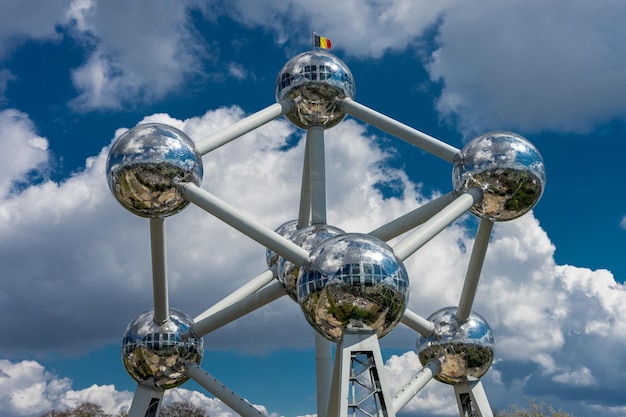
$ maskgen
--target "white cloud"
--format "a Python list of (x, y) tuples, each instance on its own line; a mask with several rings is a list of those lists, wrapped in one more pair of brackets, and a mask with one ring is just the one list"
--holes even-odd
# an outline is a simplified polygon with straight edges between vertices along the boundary
[(22, 2), (2, 1), (2, 8), (3, 12), (0, 18), (0, 58), (4, 58), (19, 45), (24, 42), (31, 39), (47, 41), (55, 41), (61, 39), (61, 35), (56, 31), (56, 25), (65, 21), (65, 10), (73, 0), (59, 0), (61, 1), (51, 2), (46, 1), (26, 3)]
[(620, 227), (624, 229), (626, 229), (626, 215), (624, 215), (624, 218), (623, 216), (620, 222)]
[(457, 116), (463, 129), (475, 132), (503, 128), (531, 131), (552, 130), (586, 132), (596, 125), (626, 116), (626, 101), (619, 92), (626, 79), (624, 68), (624, 43), (619, 41), (622, 37), (622, 24), (619, 16), (623, 15), (625, 5), (618, 2), (605, 3), (600, 7), (590, 2), (555, 2), (525, 1), (501, 2), (486, 0), (477, 2), (458, 4), (446, 11), (437, 40), (439, 47), (432, 55), (428, 67), (432, 79), (442, 81), (444, 87), (437, 107), (444, 116)]
[[(6, 360), (0, 360), (0, 383), (3, 388), (0, 394), (0, 407), (5, 417), (34, 417), (42, 414), (50, 410), (65, 410), (74, 408), (86, 402), (92, 403), (101, 407), (104, 413), (111, 415), (116, 415), (129, 410), (132, 401), (133, 393), (128, 391), (117, 391), (113, 385), (93, 385), (84, 389), (74, 390), (70, 379), (60, 377), (46, 370), (42, 365), (35, 361), (27, 361), (13, 362)], [(212, 398), (196, 391), (192, 391), (182, 388), (176, 388), (168, 391), (164, 398), (164, 405), (168, 405), (178, 401), (187, 401), (203, 409), (213, 417), (235, 417), (235, 413), (218, 399)], [(267, 412), (266, 408), (259, 406), (262, 411)]]
[(582, 386), (595, 385), (596, 380), (591, 373), (590, 369), (586, 367), (582, 366), (579, 370), (567, 372), (554, 376), (553, 379), (554, 381), (570, 385), (578, 386)]
[(0, 136), (7, 151), (0, 153), (0, 195), (5, 196), (21, 181), (28, 180), (31, 173), (41, 173), (48, 161), (48, 143), (46, 139), (38, 136), (34, 130), (33, 124), (26, 114), (13, 109), (0, 110)]
[(315, 2), (302, 2), (294, 0), (284, 1), (272, 0), (261, 3), (247, 0), (237, 0), (221, 8), (211, 5), (206, 14), (224, 13), (245, 25), (268, 28), (275, 32), (279, 44), (286, 38), (295, 38), (303, 42), (311, 42), (310, 33), (314, 31), (331, 39), (334, 47), (355, 56), (368, 57), (379, 57), (389, 51), (401, 51), (414, 42), (429, 26), (433, 25), (442, 12), (451, 6), (455, 2), (443, 1), (436, 2), (395, 0), (391, 1), (378, 0), (367, 2), (352, 0), (338, 2), (331, 0), (323, 0)]
[(197, 38), (188, 20), (187, 7), (184, 2), (150, 1), (146, 2), (101, 1), (97, 2), (81, 2), (68, 12), (75, 20), (78, 30), (76, 35), (91, 40), (95, 47), (86, 63), (72, 72), (72, 79), (81, 94), (71, 102), (75, 108), (82, 111), (100, 108), (120, 108), (124, 104), (155, 100), (179, 87), (188, 75), (201, 71), (201, 60), (206, 57), (201, 40)]

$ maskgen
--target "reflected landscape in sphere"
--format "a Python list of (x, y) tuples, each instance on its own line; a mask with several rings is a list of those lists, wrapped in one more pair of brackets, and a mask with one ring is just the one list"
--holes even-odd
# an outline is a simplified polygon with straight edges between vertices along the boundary
[(534, 207), (541, 197), (545, 187), (546, 178), (543, 158), (535, 147), (523, 137), (509, 132), (496, 131), (486, 133), (471, 140), (461, 151), (461, 157), (455, 162), (453, 170), (453, 184), (455, 192), (462, 193), (474, 186), (483, 190), (484, 199), (469, 210), (477, 216), (494, 221), (508, 221), (522, 216)]
[(287, 62), (281, 70), (277, 78), (275, 92), (277, 100), (291, 100), (295, 108), (285, 116), (295, 125), (303, 129), (307, 129), (311, 126), (318, 125), (328, 128), (336, 125), (342, 121), (346, 114), (334, 103), (334, 98), (353, 98), (355, 93), (355, 85), (353, 77), (349, 69), (344, 62), (329, 52), (322, 50), (313, 50), (298, 55)]
[(419, 337), (418, 342), (418, 354), (421, 364), (425, 365), (429, 360), (436, 359), (441, 360), (441, 370), (434, 378), (447, 384), (459, 384), (477, 380), (487, 372), (493, 361), (495, 350), (495, 343), (492, 331), (486, 321), (479, 314), (471, 313), (469, 319), (462, 324), (457, 321), (455, 315), (459, 309), (455, 307), (447, 307), (436, 312), (427, 319), (435, 323), (434, 334), (427, 338)]
[[(336, 227), (325, 224), (319, 224), (306, 227), (298, 230), (292, 235), (291, 240), (298, 245), (309, 252), (323, 242), (332, 237), (344, 234), (343, 230)], [(292, 299), (297, 301), (297, 281), (301, 268), (295, 265), (291, 262), (279, 256), (278, 265), (278, 280), (282, 283), (285, 290)]]
[[(298, 220), (297, 219), (291, 220), (284, 223), (274, 230), (275, 232), (284, 237), (290, 239), (293, 234), (297, 231)], [(266, 249), (266, 262), (269, 269), (278, 263), (279, 255), (270, 249)]]
[(334, 342), (340, 341), (346, 328), (369, 328), (375, 331), (379, 339), (393, 330), (401, 318), (408, 302), (409, 282), (406, 270), (402, 262), (385, 242), (365, 234), (349, 233), (328, 239), (311, 251), (311, 262), (303, 267), (297, 281), (298, 301), (308, 322), (320, 335)]
[(203, 339), (195, 337), (191, 332), (192, 319), (186, 314), (174, 309), (170, 309), (170, 318), (165, 324), (158, 324), (153, 320), (154, 312), (150, 311), (145, 312), (140, 315), (128, 325), (123, 338), (121, 350), (124, 367), (134, 380), (141, 384), (152, 378), (155, 386), (164, 389), (174, 388), (186, 382), (189, 378), (186, 374), (184, 362), (188, 361), (197, 364), (201, 363), (203, 352)]
[(173, 127), (158, 123), (151, 123), (137, 126), (129, 130), (119, 137), (110, 150), (106, 166), (108, 185), (115, 198), (129, 211), (139, 216), (151, 218), (160, 218), (170, 216), (183, 210), (189, 203), (175, 185), (175, 181), (190, 182), (200, 186), (203, 173), (202, 160), (192, 140), (183, 132)]

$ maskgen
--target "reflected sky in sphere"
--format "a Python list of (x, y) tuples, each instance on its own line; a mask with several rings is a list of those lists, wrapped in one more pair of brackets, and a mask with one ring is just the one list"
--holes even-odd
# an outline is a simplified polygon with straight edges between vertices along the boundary
[(203, 339), (195, 337), (191, 331), (192, 319), (187, 314), (175, 309), (170, 309), (169, 321), (159, 325), (153, 320), (154, 316), (153, 310), (142, 313), (129, 324), (124, 334), (121, 349), (123, 364), (129, 375), (139, 383), (146, 383), (151, 377), (155, 386), (163, 389), (167, 389), (179, 386), (188, 380), (185, 369), (187, 361), (197, 364), (201, 362), (203, 354)]
[(545, 188), (546, 179), (544, 162), (540, 153), (530, 142), (521, 136), (510, 132), (494, 131), (478, 136), (470, 141), (462, 150), (459, 158), (455, 161), (452, 176), (454, 191), (461, 194), (474, 186), (483, 190), (483, 199), (469, 210), (476, 216), (494, 221), (506, 221), (515, 219), (525, 214), (535, 206), (541, 197)]
[(324, 50), (313, 50), (298, 55), (287, 62), (281, 70), (277, 78), (275, 90), (276, 100), (291, 100), (294, 105), (294, 110), (285, 115), (293, 124), (303, 129), (307, 129), (311, 126), (318, 125), (328, 128), (335, 126), (343, 120), (345, 113), (334, 103), (335, 98), (353, 98), (355, 94), (355, 84), (352, 74), (346, 64), (336, 56)]
[(348, 326), (355, 328), (371, 328), (380, 339), (395, 328), (406, 308), (409, 294), (409, 282), (405, 267), (393, 251), (385, 242), (368, 235), (356, 233), (349, 233), (328, 239), (311, 251), (311, 262), (303, 267), (297, 283), (298, 291), (298, 301), (308, 322), (319, 334), (332, 341), (338, 342)]
[(109, 152), (106, 166), (107, 180), (110, 190), (119, 203), (132, 213), (142, 217), (159, 218), (170, 216), (182, 210), (190, 203), (183, 198), (180, 190), (176, 187), (175, 181), (190, 182), (200, 186), (203, 173), (202, 159), (196, 149), (195, 144), (185, 133), (173, 127), (158, 123), (151, 123), (137, 126), (127, 131), (116, 140)]
[(434, 378), (441, 382), (454, 385), (477, 380), (485, 374), (492, 364), (495, 351), (495, 342), (492, 331), (485, 319), (472, 311), (468, 320), (462, 323), (458, 322), (455, 315), (458, 310), (458, 307), (446, 307), (432, 314), (427, 320), (434, 322), (435, 330), (429, 338), (419, 337), (417, 342), (418, 354), (421, 364), (425, 365), (431, 360), (439, 360), (441, 364), (441, 370)]

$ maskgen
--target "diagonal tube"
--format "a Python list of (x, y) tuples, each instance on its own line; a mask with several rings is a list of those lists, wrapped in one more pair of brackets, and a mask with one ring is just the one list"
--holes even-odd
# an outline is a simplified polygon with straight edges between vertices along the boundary
[(181, 190), (184, 198), (198, 206), (276, 253), (290, 261), (297, 266), (301, 266), (309, 260), (309, 252), (274, 231), (247, 217), (242, 213), (205, 190), (192, 183), (178, 183), (177, 185)]
[(494, 223), (490, 220), (486, 219), (481, 219), (477, 231), (463, 288), (459, 303), (459, 307), (455, 316), (458, 322), (463, 323), (469, 318), (477, 287), (485, 257), (488, 247), (490, 238)]
[(384, 241), (388, 241), (420, 225), (435, 215), (454, 200), (454, 192), (449, 192), (398, 218), (370, 232), (369, 234)]
[(194, 317), (194, 322), (199, 321), (230, 305), (242, 300), (248, 296), (259, 290), (271, 282), (276, 276), (276, 266), (273, 267), (265, 271), (241, 287), (236, 290), (202, 313), (195, 318)]
[(339, 102), (341, 110), (361, 120), (434, 155), (449, 162), (454, 162), (456, 157), (460, 154), (460, 150), (437, 139), (415, 129), (407, 126), (387, 116), (369, 108), (349, 98), (335, 100)]
[(441, 370), (441, 363), (437, 360), (430, 360), (423, 368), (419, 370), (415, 376), (392, 398), (392, 405), (393, 409), (396, 414), (425, 387), (428, 382)]
[(400, 321), (407, 326), (412, 329), (419, 333), (422, 337), (427, 338), (433, 334), (435, 327), (434, 323), (420, 316), (414, 312), (408, 309), (406, 309)]
[(293, 105), (291, 101), (282, 100), (243, 119), (211, 135), (196, 142), (196, 148), (202, 156), (253, 130), (289, 112), (293, 109)]
[(280, 282), (274, 280), (274, 282), (246, 297), (217, 311), (212, 314), (194, 322), (191, 330), (196, 336), (201, 337), (265, 305), (277, 299), (286, 294)]
[(482, 191), (477, 188), (470, 188), (468, 191), (458, 196), (454, 201), (444, 208), (437, 214), (424, 223), (414, 232), (396, 245), (393, 248), (399, 258), (404, 261), (410, 256), (474, 205), (482, 199)]
[(245, 399), (241, 397), (210, 374), (204, 370), (199, 365), (188, 362), (185, 367), (188, 376), (224, 403), (239, 415), (245, 417), (252, 417), (264, 416), (266, 415), (257, 409)]

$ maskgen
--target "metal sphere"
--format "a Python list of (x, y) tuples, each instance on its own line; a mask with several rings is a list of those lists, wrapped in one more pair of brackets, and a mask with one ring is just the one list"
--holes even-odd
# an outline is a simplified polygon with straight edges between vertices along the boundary
[(459, 323), (456, 318), (457, 307), (449, 307), (438, 310), (427, 319), (435, 323), (435, 329), (432, 335), (427, 338), (419, 337), (418, 342), (418, 355), (422, 365), (433, 359), (441, 361), (441, 371), (433, 377), (442, 382), (453, 385), (477, 380), (485, 374), (492, 364), (495, 348), (495, 343), (492, 331), (487, 322), (479, 314), (471, 313), (467, 321)]
[(473, 139), (462, 149), (461, 156), (455, 162), (453, 170), (453, 183), (456, 193), (463, 193), (473, 186), (483, 190), (484, 196), (481, 202), (474, 205), (470, 210), (474, 215), (494, 221), (507, 221), (520, 217), (533, 208), (542, 196), (546, 182), (544, 162), (538, 150), (527, 140), (521, 136), (511, 132), (496, 131), (483, 134)]
[(393, 330), (403, 315), (408, 302), (409, 282), (406, 270), (402, 262), (385, 242), (365, 234), (347, 233), (326, 240), (311, 251), (311, 261), (303, 267), (297, 281), (298, 293), (298, 301), (308, 322), (320, 335), (334, 342), (340, 341), (346, 328), (368, 328), (374, 330), (379, 338)]
[[(290, 239), (293, 234), (297, 231), (298, 221), (296, 218), (295, 220), (291, 220), (284, 223), (274, 230), (275, 232), (284, 237)], [(266, 253), (266, 262), (268, 267), (270, 268), (277, 264), (279, 259), (279, 255), (275, 252), (267, 248)]]
[(320, 125), (325, 128), (329, 128), (341, 122), (346, 115), (335, 102), (335, 98), (353, 98), (355, 93), (355, 85), (353, 77), (349, 69), (344, 62), (327, 51), (321, 50), (312, 50), (301, 54), (288, 61), (281, 70), (276, 80), (275, 94), (277, 100), (289, 100), (293, 101), (294, 109), (285, 116), (296, 126), (305, 129), (315, 125)]
[(182, 197), (181, 191), (175, 185), (176, 181), (189, 182), (200, 185), (203, 173), (202, 159), (193, 142), (185, 133), (173, 127), (158, 123), (151, 123), (137, 126), (129, 130), (119, 137), (110, 150), (106, 166), (107, 178), (110, 190), (123, 207), (139, 216), (151, 218), (162, 218), (178, 213), (190, 203)]
[(154, 312), (148, 311), (141, 314), (128, 325), (123, 338), (121, 350), (124, 367), (134, 380), (140, 383), (145, 383), (152, 379), (151, 383), (156, 387), (167, 389), (177, 387), (189, 379), (186, 373), (186, 365), (187, 361), (200, 365), (203, 353), (203, 339), (195, 336), (191, 331), (192, 319), (184, 313), (174, 309), (170, 309), (169, 321), (159, 325), (153, 320)]
[[(324, 241), (328, 239), (346, 233), (341, 229), (325, 224), (319, 224), (306, 227), (298, 230), (291, 236), (291, 240), (298, 245), (309, 252)], [(301, 268), (282, 257), (279, 257), (278, 264), (278, 279), (282, 284), (288, 295), (295, 301), (297, 301), (297, 281)]]

